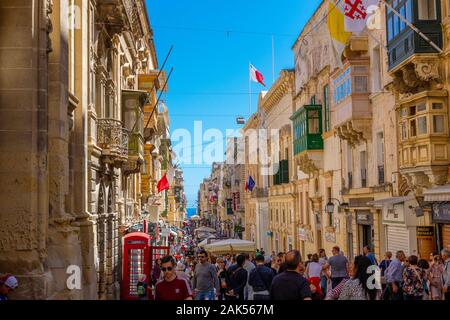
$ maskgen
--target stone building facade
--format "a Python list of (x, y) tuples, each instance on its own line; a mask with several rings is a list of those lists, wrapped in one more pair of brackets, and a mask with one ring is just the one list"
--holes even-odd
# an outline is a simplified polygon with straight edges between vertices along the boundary
[[(0, 125), (2, 168), (3, 201), (1, 213), (0, 270), (17, 275), (21, 284), (16, 297), (32, 299), (119, 299), (119, 285), (121, 277), (121, 245), (119, 227), (139, 221), (141, 210), (140, 175), (144, 149), (143, 107), (149, 100), (149, 94), (139, 90), (139, 75), (158, 68), (145, 1), (105, 1), (73, 0), (43, 1), (4, 1), (0, 4), (1, 28), (0, 46), (3, 56), (0, 71), (0, 95), (3, 120)], [(81, 276), (81, 288), (68, 289), (66, 282), (70, 265), (79, 268)]]

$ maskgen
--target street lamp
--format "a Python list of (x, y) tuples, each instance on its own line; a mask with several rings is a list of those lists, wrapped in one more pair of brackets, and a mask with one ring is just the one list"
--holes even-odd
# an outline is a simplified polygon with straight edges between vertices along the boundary
[(339, 208), (346, 207), (350, 206), (349, 205), (348, 203), (342, 202), (342, 203), (337, 199), (333, 198), (329, 198), (329, 200), (327, 204), (326, 205), (325, 209), (327, 213), (332, 214), (334, 212), (335, 204), (334, 205), (333, 201), (337, 201), (339, 205)]

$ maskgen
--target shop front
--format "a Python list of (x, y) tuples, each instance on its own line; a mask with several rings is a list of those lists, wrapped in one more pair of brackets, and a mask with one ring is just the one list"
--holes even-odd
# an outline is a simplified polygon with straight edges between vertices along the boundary
[(436, 245), (438, 251), (445, 248), (450, 249), (450, 185), (446, 185), (427, 190), (424, 193), (424, 197), (425, 203), (429, 204), (431, 208), (432, 223), (435, 225)]
[(389, 251), (393, 253), (394, 256), (397, 251), (404, 251), (406, 255), (418, 254), (418, 247), (421, 242), (417, 240), (416, 234), (419, 221), (415, 214), (411, 208), (417, 205), (413, 196), (406, 196), (402, 197), (394, 197), (378, 200), (373, 203), (374, 207), (381, 209), (382, 215), (382, 237), (381, 245), (383, 253)]

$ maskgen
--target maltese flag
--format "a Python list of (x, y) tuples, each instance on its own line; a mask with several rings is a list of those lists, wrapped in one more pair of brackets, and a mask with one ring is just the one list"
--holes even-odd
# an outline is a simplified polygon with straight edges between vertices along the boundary
[(257, 82), (263, 85), (264, 86), (266, 86), (263, 81), (264, 81), (264, 77), (263, 76), (254, 66), (250, 64), (250, 79), (255, 82)]

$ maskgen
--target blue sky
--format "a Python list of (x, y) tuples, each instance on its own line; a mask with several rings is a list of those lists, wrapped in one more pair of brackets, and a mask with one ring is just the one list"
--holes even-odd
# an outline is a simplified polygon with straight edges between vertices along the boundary
[[(165, 69), (175, 68), (169, 83), (169, 92), (164, 98), (169, 110), (172, 131), (182, 128), (193, 132), (194, 121), (202, 121), (203, 131), (212, 128), (221, 130), (225, 137), (225, 129), (238, 129), (235, 119), (239, 114), (246, 118), (256, 110), (257, 93), (265, 88), (256, 83), (252, 84), (252, 101), (251, 112), (249, 106), (248, 65), (250, 61), (264, 76), (268, 88), (272, 83), (272, 33), (275, 40), (275, 79), (282, 68), (293, 68), (294, 58), (291, 48), (298, 34), (322, 0), (178, 0), (148, 0), (147, 5), (154, 34), (159, 63), (162, 64), (172, 44), (174, 48)], [(204, 163), (200, 165), (184, 165), (185, 189), (189, 207), (195, 207), (199, 184), (210, 172), (210, 164)]]

